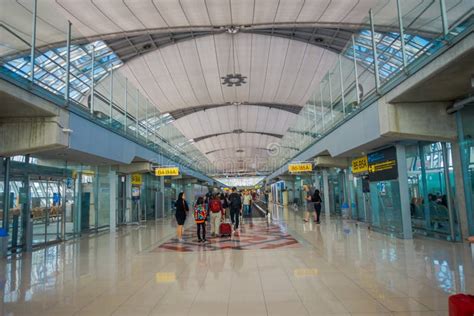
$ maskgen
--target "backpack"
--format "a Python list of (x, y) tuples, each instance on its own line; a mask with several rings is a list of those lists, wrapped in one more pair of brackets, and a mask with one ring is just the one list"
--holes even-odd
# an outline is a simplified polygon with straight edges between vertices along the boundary
[(213, 199), (210, 202), (209, 206), (210, 210), (214, 213), (220, 212), (221, 210), (221, 205), (219, 200)]
[(241, 208), (241, 200), (240, 196), (236, 193), (232, 193), (229, 198), (230, 200), (230, 208), (236, 210)]
[(205, 209), (203, 205), (195, 205), (194, 210), (194, 217), (195, 221), (197, 224), (202, 223), (206, 220), (207, 214)]

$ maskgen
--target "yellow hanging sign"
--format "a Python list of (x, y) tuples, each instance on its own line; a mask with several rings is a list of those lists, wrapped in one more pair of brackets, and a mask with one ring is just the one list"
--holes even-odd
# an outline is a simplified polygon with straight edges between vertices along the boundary
[(155, 169), (155, 176), (178, 176), (179, 174), (179, 167), (159, 167)]
[(362, 157), (352, 160), (352, 172), (353, 174), (367, 172), (368, 170), (368, 160), (367, 156), (363, 156), (365, 157)]
[(131, 184), (134, 185), (141, 185), (142, 183), (142, 175), (140, 174), (132, 174), (131, 177)]
[(312, 163), (294, 163), (288, 165), (288, 171), (291, 173), (307, 172), (311, 172), (313, 169)]

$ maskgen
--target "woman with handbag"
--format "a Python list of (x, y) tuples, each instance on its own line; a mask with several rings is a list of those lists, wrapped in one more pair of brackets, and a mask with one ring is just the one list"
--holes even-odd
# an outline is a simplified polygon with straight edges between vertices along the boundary
[(177, 201), (175, 202), (176, 210), (175, 216), (177, 223), (177, 235), (179, 243), (184, 241), (182, 237), (183, 231), (183, 226), (186, 219), (187, 212), (189, 211), (189, 208), (187, 203), (185, 199), (185, 194), (184, 192), (180, 192)]

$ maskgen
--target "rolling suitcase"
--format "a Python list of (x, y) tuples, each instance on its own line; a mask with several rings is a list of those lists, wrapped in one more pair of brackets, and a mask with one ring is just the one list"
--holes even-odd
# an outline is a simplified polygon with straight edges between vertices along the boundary
[(232, 228), (231, 224), (226, 222), (222, 222), (219, 227), (219, 233), (220, 237), (230, 237), (232, 234)]
[(449, 316), (470, 316), (474, 315), (474, 296), (470, 295), (462, 294), (457, 294), (449, 296)]

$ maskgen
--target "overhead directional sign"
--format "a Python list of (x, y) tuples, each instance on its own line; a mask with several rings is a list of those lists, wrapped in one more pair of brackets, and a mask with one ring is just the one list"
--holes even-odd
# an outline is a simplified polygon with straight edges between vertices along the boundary
[(134, 185), (141, 185), (142, 183), (142, 175), (137, 173), (136, 174), (132, 174), (131, 177), (131, 184)]
[(307, 172), (311, 172), (313, 169), (312, 163), (293, 163), (288, 165), (288, 171), (291, 173)]
[(367, 156), (365, 156), (352, 160), (352, 173), (355, 174), (368, 172), (368, 160)]
[(155, 175), (158, 176), (178, 176), (179, 174), (179, 167), (159, 167), (155, 169)]
[(393, 180), (398, 178), (397, 162), (396, 157), (396, 147), (390, 147), (385, 149), (372, 153), (368, 155), (368, 165), (369, 179), (371, 182), (376, 181), (380, 181)]

